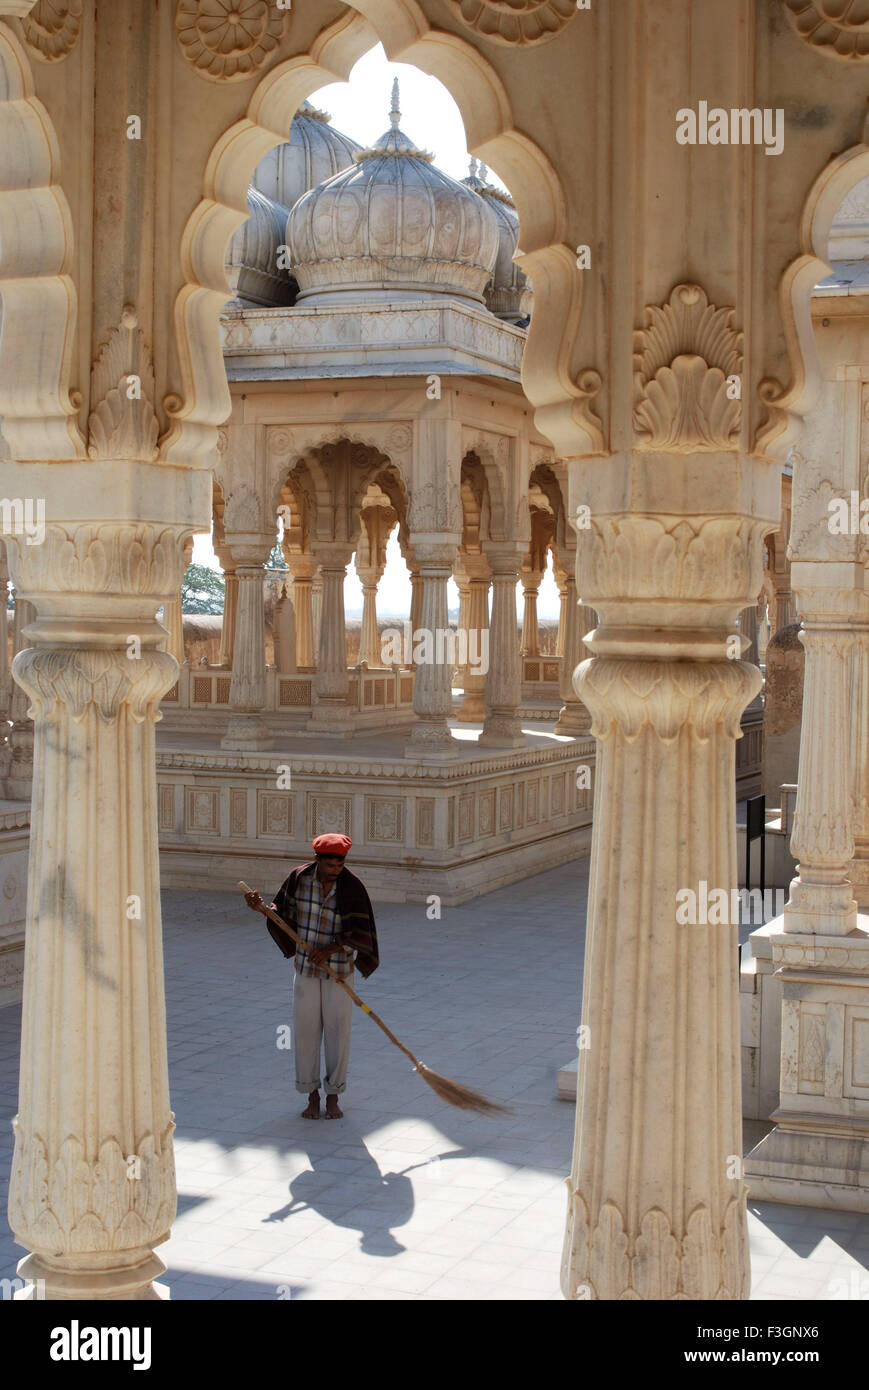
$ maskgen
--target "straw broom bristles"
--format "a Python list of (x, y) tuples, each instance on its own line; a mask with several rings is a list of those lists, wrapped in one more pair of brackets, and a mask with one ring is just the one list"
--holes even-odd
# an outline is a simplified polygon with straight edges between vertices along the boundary
[[(323, 967), (329, 976), (343, 987), (356, 1005), (372, 1018), (394, 1045), (400, 1049), (414, 1064), (414, 1069), (440, 1099), (456, 1108), (481, 1114), (507, 1113), (510, 1108), (492, 1101), (467, 1087), (435, 1072), (419, 1061), (405, 1045), (401, 1043), (379, 1017), (355, 992), (345, 979), (340, 977), (324, 962)], [(256, 909), (268, 917), (300, 946), (304, 945), (300, 937), (273, 909), (264, 903)], [(253, 891), (243, 881), (239, 881), (238, 887), (246, 895)]]

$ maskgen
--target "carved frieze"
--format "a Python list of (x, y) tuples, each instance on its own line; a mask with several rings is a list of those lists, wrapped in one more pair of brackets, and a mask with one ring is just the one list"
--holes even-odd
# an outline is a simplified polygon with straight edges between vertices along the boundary
[(175, 22), (180, 48), (187, 62), (203, 77), (217, 81), (241, 81), (258, 72), (276, 50), (284, 33), (288, 12), (265, 0), (179, 0)]
[(796, 33), (806, 42), (835, 57), (847, 60), (865, 61), (869, 54), (869, 3), (865, 0), (782, 0), (789, 19)]
[(741, 413), (742, 334), (734, 328), (735, 310), (711, 306), (701, 286), (683, 283), (674, 288), (666, 305), (646, 306), (646, 326), (634, 334), (634, 372), (635, 394), (634, 423), (640, 450), (691, 453), (736, 449), (738, 443)]
[(509, 45), (524, 46), (542, 43), (556, 36), (577, 13), (576, 0), (450, 0), (451, 7), (471, 31), (484, 37)]

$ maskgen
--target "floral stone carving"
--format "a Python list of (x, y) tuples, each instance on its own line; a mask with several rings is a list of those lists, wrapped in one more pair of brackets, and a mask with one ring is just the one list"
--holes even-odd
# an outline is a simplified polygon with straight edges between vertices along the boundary
[(185, 58), (202, 76), (218, 81), (243, 80), (258, 71), (277, 48), (285, 30), (287, 12), (264, 0), (179, 0), (175, 21), (180, 45)]
[(676, 285), (666, 305), (646, 307), (646, 326), (634, 334), (635, 427), (638, 449), (684, 453), (726, 450), (737, 447), (741, 416), (742, 334), (734, 329), (735, 310), (711, 306), (703, 289), (696, 285)]
[(82, 0), (38, 0), (37, 4), (21, 22), (23, 34), (28, 45), (39, 57), (48, 62), (60, 61), (69, 55), (78, 38), (81, 24)]
[(787, 15), (797, 34), (806, 42), (842, 59), (861, 61), (869, 57), (869, 0), (783, 0)]
[(452, 8), (456, 10), (465, 24), (477, 33), (487, 38), (513, 45), (528, 45), (544, 42), (555, 36), (577, 13), (576, 0), (451, 0)]

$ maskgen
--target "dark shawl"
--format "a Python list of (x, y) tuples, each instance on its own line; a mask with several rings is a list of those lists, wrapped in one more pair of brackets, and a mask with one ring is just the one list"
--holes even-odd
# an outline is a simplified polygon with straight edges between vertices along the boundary
[[(336, 878), (336, 910), (342, 924), (336, 939), (340, 944), (356, 951), (356, 965), (365, 979), (380, 965), (373, 908), (366, 890), (361, 880), (345, 867)], [(310, 861), (293, 869), (279, 890), (275, 900), (275, 910), (290, 926), (297, 928), (294, 899), (298, 876), (313, 866)], [(268, 931), (287, 958), (294, 957), (297, 944), (266, 917)]]

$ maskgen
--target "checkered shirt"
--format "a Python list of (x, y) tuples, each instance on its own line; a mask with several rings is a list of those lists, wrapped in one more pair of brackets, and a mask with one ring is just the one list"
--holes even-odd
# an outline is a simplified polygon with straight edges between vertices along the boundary
[[(294, 901), (296, 931), (311, 949), (326, 946), (333, 942), (341, 930), (341, 921), (336, 910), (336, 886), (334, 881), (324, 897), (315, 863), (310, 870), (300, 875), (297, 881)], [(333, 953), (328, 960), (329, 967), (342, 979), (353, 975), (355, 951), (345, 947)], [(327, 971), (311, 964), (308, 951), (297, 948), (295, 956), (295, 968), (302, 976), (329, 979)]]

